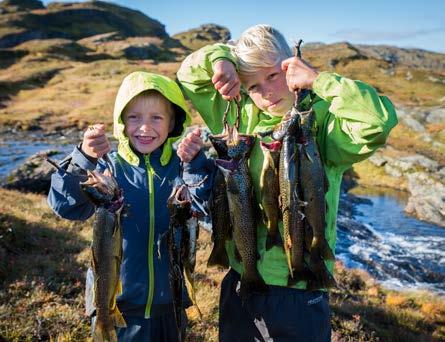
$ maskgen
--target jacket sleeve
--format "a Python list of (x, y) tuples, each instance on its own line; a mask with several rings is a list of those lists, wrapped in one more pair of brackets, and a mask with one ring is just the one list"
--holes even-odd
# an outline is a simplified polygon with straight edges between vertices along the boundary
[(329, 72), (321, 72), (313, 83), (313, 91), (325, 101), (316, 102), (314, 106), (318, 128), (317, 138), (323, 158), (327, 165), (342, 166), (346, 169), (354, 163), (361, 161), (369, 157), (375, 150), (384, 145), (391, 129), (397, 124), (397, 116), (393, 105), (387, 97), (378, 95), (374, 88), (360, 81), (354, 81)]
[(196, 187), (193, 186), (189, 188), (194, 198), (192, 205), (193, 210), (196, 211), (202, 212), (201, 207), (203, 207), (208, 213), (207, 204), (211, 193), (214, 175), (216, 171), (216, 167), (212, 159), (207, 157), (203, 151), (201, 150), (197, 156), (189, 163), (184, 163), (184, 170), (183, 179), (188, 184), (196, 184), (203, 181), (203, 183)]
[[(215, 88), (211, 80), (213, 76), (213, 64), (220, 59), (227, 59), (237, 66), (236, 59), (232, 54), (229, 47), (223, 44), (215, 44), (204, 47), (188, 56), (182, 63), (177, 73), (177, 77), (185, 94), (191, 101), (194, 106), (199, 113), (210, 130), (214, 135), (223, 131), (223, 114), (227, 107), (228, 102), (224, 100)], [(246, 93), (241, 92), (241, 109), (240, 131), (245, 132), (255, 123), (250, 122), (253, 118), (247, 115), (245, 106), (247, 102), (251, 103), (249, 107), (254, 107)], [(236, 117), (236, 106), (231, 106), (228, 116), (228, 123), (233, 124)]]
[(51, 184), (47, 200), (49, 205), (54, 212), (61, 217), (71, 220), (85, 220), (92, 216), (94, 212), (94, 207), (88, 200), (80, 188), (80, 181), (86, 180), (86, 170), (92, 170), (96, 169), (96, 165), (85, 157), (77, 146), (70, 155), (63, 160), (60, 164), (61, 168), (51, 175)]

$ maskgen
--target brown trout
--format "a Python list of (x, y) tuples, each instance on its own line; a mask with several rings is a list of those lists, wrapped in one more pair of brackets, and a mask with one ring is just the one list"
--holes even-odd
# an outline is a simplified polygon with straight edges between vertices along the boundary
[(283, 221), (284, 248), (286, 253), (290, 274), (290, 280), (300, 280), (307, 279), (310, 273), (304, 262), (303, 252), (304, 240), (304, 234), (303, 213), (302, 208), (305, 204), (302, 200), (299, 170), (299, 158), (297, 146), (298, 137), (300, 132), (300, 119), (293, 108), (288, 113), (278, 128), (272, 134), (273, 140), (282, 140), (282, 147), (280, 155), (279, 174), (281, 209)]
[(183, 276), (184, 264), (184, 248), (188, 250), (188, 246), (184, 244), (184, 239), (188, 239), (187, 228), (187, 222), (192, 216), (191, 206), (192, 200), (188, 187), (181, 178), (176, 178), (172, 191), (167, 201), (167, 205), (170, 217), (170, 221), (168, 230), (166, 234), (169, 258), (169, 278), (173, 301), (174, 311), (179, 342), (184, 340), (184, 328), (183, 315), (184, 307), (183, 298), (184, 280)]
[(88, 171), (88, 179), (84, 182), (80, 183), (83, 191), (92, 203), (96, 206), (93, 230), (92, 255), (92, 267), (94, 275), (94, 301), (96, 309), (96, 322), (93, 337), (93, 341), (117, 341), (117, 337), (115, 327), (125, 327), (126, 324), (116, 304), (116, 297), (122, 290), (119, 276), (122, 257), (122, 232), (120, 224), (120, 215), (123, 205), (123, 198), (122, 193), (115, 180), (107, 170), (102, 174), (96, 171)]
[(303, 199), (307, 204), (304, 208), (305, 218), (312, 231), (313, 236), (310, 248), (310, 267), (322, 287), (329, 287), (333, 285), (333, 279), (325, 267), (323, 260), (335, 260), (335, 256), (325, 238), (326, 218), (327, 207), (325, 197), (329, 185), (314, 134), (315, 114), (313, 110), (300, 113), (301, 121), (301, 139), (300, 143), (301, 151), (300, 155), (301, 171), (301, 181), (303, 185)]
[(284, 247), (278, 227), (278, 222), (281, 216), (279, 205), (279, 197), (280, 193), (279, 186), (279, 163), (281, 146), (281, 142), (275, 141), (271, 143), (260, 142), (264, 155), (264, 160), (260, 178), (261, 198), (261, 203), (263, 208), (265, 219), (265, 223), (268, 229), (268, 233), (266, 243), (266, 249), (268, 250), (274, 246)]
[[(209, 201), (209, 209), (211, 214), (212, 226), (212, 240), (214, 245), (208, 260), (207, 266), (220, 266), (225, 268), (229, 268), (229, 261), (225, 247), (226, 240), (231, 239), (231, 230), (232, 232), (230, 217), (227, 213), (229, 213), (229, 206), (227, 196), (225, 180), (221, 170), (218, 169), (216, 172), (213, 185), (211, 197)], [(227, 134), (224, 133), (220, 135), (210, 135), (209, 138), (217, 153), (219, 159), (228, 160)]]
[(244, 268), (241, 278), (240, 295), (243, 300), (251, 293), (263, 293), (267, 291), (267, 287), (258, 271), (256, 266), (258, 258), (255, 212), (255, 205), (252, 182), (250, 176), (247, 161), (255, 141), (255, 137), (250, 135), (238, 134), (236, 128), (234, 128), (228, 140), (228, 156), (232, 159), (228, 160), (216, 159), (218, 167), (222, 170), (225, 178), (228, 200), (233, 231), (234, 242)]

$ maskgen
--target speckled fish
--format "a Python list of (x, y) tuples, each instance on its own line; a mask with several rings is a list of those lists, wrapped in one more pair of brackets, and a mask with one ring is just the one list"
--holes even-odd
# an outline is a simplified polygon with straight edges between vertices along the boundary
[(283, 220), (283, 226), (284, 248), (286, 253), (290, 275), (290, 281), (301, 280), (306, 279), (310, 273), (304, 262), (303, 252), (304, 240), (304, 231), (302, 206), (304, 205), (301, 194), (301, 188), (299, 173), (299, 160), (297, 143), (300, 132), (300, 118), (296, 113), (294, 106), (291, 111), (287, 114), (282, 123), (272, 134), (273, 140), (282, 140), (282, 147), (280, 155), (279, 174), (281, 209)]
[(181, 241), (187, 230), (186, 223), (192, 216), (191, 206), (192, 200), (188, 187), (181, 178), (176, 178), (172, 191), (167, 201), (167, 206), (169, 211), (170, 219), (169, 229), (166, 233), (169, 258), (169, 275), (170, 285), (172, 292), (174, 311), (177, 329), (178, 338), (181, 342), (184, 338), (183, 333), (183, 309), (184, 311), (183, 298), (184, 281), (183, 274), (184, 267), (183, 256), (184, 253)]
[(281, 145), (281, 141), (276, 141), (269, 143), (261, 142), (261, 146), (263, 151), (264, 157), (260, 179), (261, 197), (261, 203), (263, 208), (265, 221), (268, 231), (266, 242), (266, 249), (268, 250), (274, 246), (283, 247), (283, 242), (278, 227), (278, 222), (281, 216), (281, 212), (279, 206), (279, 197), (280, 193), (279, 186), (279, 164)]
[(222, 171), (225, 177), (228, 200), (233, 229), (233, 236), (236, 248), (239, 254), (244, 269), (241, 277), (240, 294), (241, 298), (246, 298), (249, 294), (266, 292), (267, 288), (256, 266), (258, 258), (254, 194), (247, 162), (255, 140), (255, 136), (240, 134), (234, 128), (228, 142), (228, 155), (231, 159), (229, 161), (220, 159), (216, 160), (218, 166)]
[(325, 237), (325, 232), (326, 222), (325, 222), (327, 207), (325, 197), (328, 187), (328, 181), (324, 169), (320, 154), (314, 134), (315, 114), (311, 109), (310, 111), (300, 113), (301, 121), (301, 151), (300, 155), (301, 171), (301, 180), (303, 185), (303, 199), (308, 204), (304, 207), (305, 219), (311, 228), (313, 236), (310, 248), (310, 266), (314, 274), (319, 280), (323, 287), (328, 287), (333, 285), (333, 280), (326, 268), (323, 260), (335, 260), (335, 257)]
[[(211, 214), (212, 226), (212, 240), (214, 244), (207, 265), (210, 266), (220, 266), (225, 268), (229, 268), (229, 261), (225, 247), (225, 241), (231, 238), (231, 230), (232, 232), (230, 217), (227, 213), (229, 212), (229, 206), (227, 196), (225, 180), (221, 170), (218, 169), (215, 174), (212, 192), (209, 202), (209, 209)], [(228, 136), (227, 131), (220, 135), (210, 135), (209, 138), (217, 153), (219, 159), (228, 160), (228, 151), (227, 142)]]
[(122, 232), (120, 224), (120, 215), (123, 205), (123, 198), (122, 193), (115, 180), (107, 170), (102, 174), (96, 171), (88, 171), (88, 179), (84, 182), (80, 183), (83, 191), (90, 200), (96, 207), (93, 228), (92, 257), (92, 267), (94, 275), (94, 301), (96, 309), (96, 322), (93, 334), (93, 341), (117, 341), (115, 327), (126, 327), (125, 321), (117, 307), (116, 300), (117, 295), (121, 293), (121, 283), (119, 278), (122, 255)]

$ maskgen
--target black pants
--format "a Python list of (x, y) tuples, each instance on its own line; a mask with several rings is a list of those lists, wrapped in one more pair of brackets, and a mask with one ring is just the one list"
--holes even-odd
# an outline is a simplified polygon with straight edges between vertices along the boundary
[[(126, 328), (116, 328), (117, 337), (119, 342), (178, 342), (179, 340), (174, 314), (172, 313), (159, 316), (148, 319), (141, 317), (124, 316), (127, 326)], [(183, 321), (182, 336), (185, 336), (185, 331), (187, 324), (187, 319), (184, 311), (183, 313)], [(95, 326), (95, 320), (96, 316), (92, 316), (92, 334)]]
[(269, 286), (268, 294), (262, 295), (253, 294), (242, 304), (238, 293), (240, 276), (235, 270), (230, 270), (223, 280), (221, 287), (219, 327), (219, 338), (220, 342), (251, 341), (272, 341), (276, 342), (315, 341), (325, 342), (330, 341), (331, 330), (330, 323), (330, 312), (328, 296), (326, 292), (300, 290), (277, 286)]

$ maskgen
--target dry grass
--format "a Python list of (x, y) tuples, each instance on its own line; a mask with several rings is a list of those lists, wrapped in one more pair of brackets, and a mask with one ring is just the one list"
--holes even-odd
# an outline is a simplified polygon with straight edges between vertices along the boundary
[[(90, 222), (80, 223), (59, 219), (50, 211), (43, 196), (0, 189), (0, 280), (2, 290), (0, 294), (0, 338), (12, 341), (49, 340), (60, 341), (81, 341), (88, 339), (89, 323), (83, 312), (84, 276), (89, 258)], [(445, 340), (445, 301), (427, 293), (400, 293), (383, 289), (364, 271), (345, 269), (341, 263), (336, 264), (336, 277), (339, 287), (331, 292), (333, 341), (424, 341)], [(198, 304), (203, 314), (202, 321), (197, 317), (192, 308), (188, 310), (189, 318), (188, 341), (217, 341), (219, 286), (225, 272), (214, 268), (206, 268), (206, 262), (211, 250), (210, 234), (201, 229), (196, 272), (196, 291)]]
[(384, 167), (378, 167), (373, 164), (368, 160), (366, 160), (359, 163), (353, 165), (354, 178), (357, 183), (361, 186), (365, 188), (381, 187), (394, 189), (404, 191), (408, 191), (408, 186), (406, 178), (399, 178), (393, 177), (385, 173)]

